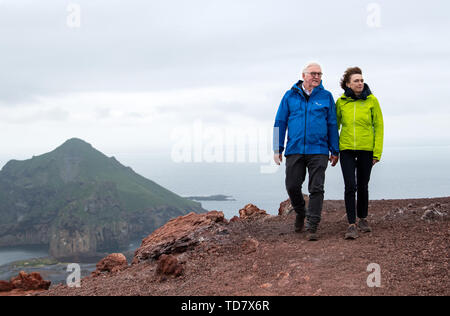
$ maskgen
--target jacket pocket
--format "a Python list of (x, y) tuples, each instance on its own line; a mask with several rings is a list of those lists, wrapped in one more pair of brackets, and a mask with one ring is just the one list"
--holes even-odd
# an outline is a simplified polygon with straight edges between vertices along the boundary
[(295, 114), (291, 114), (288, 119), (288, 138), (293, 139), (298, 139), (301, 135), (301, 134), (304, 130), (304, 124), (303, 119), (304, 121), (304, 116), (299, 110), (299, 112)]

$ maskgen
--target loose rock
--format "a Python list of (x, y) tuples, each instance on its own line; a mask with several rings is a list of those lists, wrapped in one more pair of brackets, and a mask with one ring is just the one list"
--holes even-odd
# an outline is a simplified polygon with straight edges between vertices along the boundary
[(158, 274), (162, 274), (164, 275), (177, 277), (181, 275), (182, 274), (184, 269), (182, 264), (180, 264), (178, 260), (175, 256), (171, 255), (167, 255), (163, 254), (158, 260), (157, 271)]
[(126, 258), (123, 254), (119, 253), (114, 253), (109, 255), (96, 264), (96, 268), (97, 267), (96, 271), (93, 274), (98, 275), (102, 273), (114, 273), (125, 269), (128, 267), (128, 263)]
[(24, 291), (39, 290), (48, 290), (52, 282), (43, 280), (43, 279), (39, 273), (35, 272), (28, 274), (22, 270), (17, 277), (12, 278), (10, 282), (14, 289), (19, 289)]
[(243, 219), (256, 219), (264, 217), (269, 216), (265, 210), (262, 210), (260, 209), (256, 206), (252, 204), (247, 204), (244, 208), (239, 210), (240, 218)]
[(148, 260), (157, 260), (162, 254), (174, 254), (181, 253), (194, 248), (202, 242), (200, 241), (206, 241), (208, 236), (208, 230), (213, 237), (217, 231), (223, 231), (222, 226), (229, 224), (224, 217), (223, 212), (211, 211), (211, 212), (200, 214), (192, 213), (173, 219), (155, 231), (143, 240), (141, 247), (137, 249), (133, 261), (133, 265)]

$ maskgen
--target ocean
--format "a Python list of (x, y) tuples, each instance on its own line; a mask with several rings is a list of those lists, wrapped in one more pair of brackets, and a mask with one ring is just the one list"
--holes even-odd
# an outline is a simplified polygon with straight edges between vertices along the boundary
[[(71, 272), (67, 272), (68, 263), (48, 262), (54, 260), (47, 260), (49, 256), (48, 248), (44, 246), (23, 246), (19, 247), (4, 247), (0, 248), (0, 280), (9, 280), (13, 277), (17, 276), (19, 272), (23, 270), (28, 273), (37, 272), (46, 280), (50, 280), (53, 285), (64, 283)], [(85, 263), (79, 263), (81, 275), (82, 278), (90, 275), (90, 273), (96, 270), (96, 262), (89, 262)], [(128, 246), (123, 249), (111, 250), (111, 252), (121, 252), (127, 255), (139, 247), (141, 242), (140, 240), (130, 242)], [(29, 262), (27, 261), (33, 259), (39, 259), (38, 263)], [(21, 263), (17, 265), (17, 261), (21, 261)], [(127, 261), (131, 262), (129, 257)]]
[[(272, 173), (261, 173), (261, 166), (266, 165), (259, 163), (176, 163), (170, 161), (170, 153), (165, 156), (143, 155), (117, 155), (118, 160), (133, 167), (135, 171), (178, 194), (182, 196), (206, 196), (220, 194), (232, 196), (236, 201), (200, 201), (204, 209), (223, 211), (227, 219), (239, 214), (239, 210), (249, 203), (253, 204), (273, 215), (277, 215), (280, 203), (289, 198), (285, 189), (285, 158), (276, 172)], [(447, 157), (450, 157), (450, 145), (440, 147), (407, 147), (385, 148), (383, 153), (382, 160), (373, 168), (369, 185), (370, 199), (397, 199), (441, 197), (450, 195), (450, 169), (447, 165)], [(344, 200), (344, 184), (340, 164), (334, 167), (329, 166), (326, 171), (325, 192), (325, 199), (338, 200)], [(302, 186), (303, 194), (308, 194), (308, 178)]]
[(48, 249), (45, 247), (40, 247), (29, 246), (27, 247), (18, 247), (4, 248), (0, 248), (0, 266), (9, 263), (16, 261), (26, 260), (32, 258), (37, 258), (44, 257), (48, 256)]

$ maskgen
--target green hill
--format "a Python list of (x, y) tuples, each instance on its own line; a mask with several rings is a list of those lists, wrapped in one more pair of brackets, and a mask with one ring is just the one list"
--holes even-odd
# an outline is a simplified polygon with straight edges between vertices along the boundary
[(96, 252), (123, 246), (133, 239), (145, 236), (172, 218), (192, 212), (204, 212), (200, 204), (181, 197), (134, 172), (131, 168), (123, 166), (113, 157), (109, 158), (84, 141), (75, 138), (67, 141), (53, 151), (24, 161), (13, 160), (8, 162), (0, 172), (0, 246), (49, 244), (51, 256), (62, 258), (92, 254)]

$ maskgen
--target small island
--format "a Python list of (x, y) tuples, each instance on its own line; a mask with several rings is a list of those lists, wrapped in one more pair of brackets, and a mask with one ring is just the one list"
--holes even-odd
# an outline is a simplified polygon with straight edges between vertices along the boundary
[(219, 195), (203, 196), (194, 196), (184, 197), (187, 199), (197, 201), (236, 201), (236, 200), (230, 196), (218, 194)]

